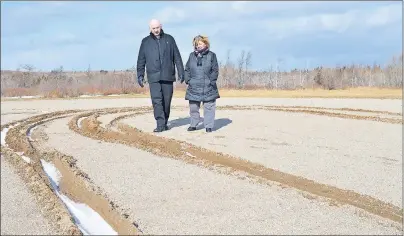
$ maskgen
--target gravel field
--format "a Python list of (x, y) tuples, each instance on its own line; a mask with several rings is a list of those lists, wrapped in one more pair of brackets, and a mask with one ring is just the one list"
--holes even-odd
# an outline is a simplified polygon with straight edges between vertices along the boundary
[(378, 224), (375, 217), (359, 217), (356, 209), (349, 207), (340, 207), (330, 206), (326, 203), (305, 198), (295, 190), (289, 189), (282, 189), (276, 186), (269, 187), (264, 185), (255, 184), (229, 176), (167, 158), (158, 157), (149, 153), (118, 144), (112, 144), (86, 138), (71, 131), (66, 124), (70, 118), (55, 121), (47, 125), (45, 131), (49, 138), (47, 145), (69, 155), (74, 156), (78, 161), (79, 167), (91, 177), (117, 204), (129, 209), (142, 231), (147, 234), (281, 234), (286, 232), (292, 234), (324, 234), (328, 233), (343, 234), (397, 233), (397, 229), (384, 226), (389, 224), (381, 219)]
[[(50, 226), (52, 225), (47, 223), (47, 219), (41, 214), (41, 209), (35, 204), (35, 200), (31, 193), (25, 184), (15, 172), (12, 166), (5, 161), (3, 157), (1, 157), (1, 234), (4, 235), (32, 234), (34, 235), (53, 234), (57, 231)], [(14, 106), (10, 109), (5, 108), (7, 103), (8, 102), (1, 102), (1, 123), (4, 124), (17, 120), (27, 118), (34, 115), (41, 114), (38, 110), (32, 109), (34, 110)]]
[(48, 235), (55, 234), (57, 231), (53, 229), (51, 225), (47, 221), (41, 214), (41, 209), (35, 205), (35, 200), (21, 179), (14, 171), (12, 166), (10, 166), (1, 156), (1, 231), (1, 235)]
[[(337, 186), (344, 189), (348, 189), (378, 198), (398, 206), (402, 207), (402, 125), (368, 121), (354, 120), (295, 113), (268, 111), (240, 111), (226, 110), (217, 112), (216, 132), (207, 134), (203, 128), (203, 123), (199, 124), (200, 130), (193, 132), (188, 132), (189, 120), (187, 111), (173, 111), (172, 129), (160, 135), (189, 142), (199, 146), (240, 157), (281, 171), (308, 178), (319, 182)], [(125, 119), (123, 122), (136, 127), (146, 132), (151, 132), (155, 125), (152, 113)]]
[[(78, 167), (117, 204), (124, 208), (144, 233), (149, 234), (391, 234), (402, 234), (401, 227), (392, 221), (369, 213), (349, 205), (333, 205), (323, 199), (307, 196), (296, 189), (280, 187), (276, 184), (267, 185), (225, 174), (220, 174), (213, 170), (165, 157), (161, 157), (145, 151), (117, 143), (109, 143), (85, 137), (69, 129), (67, 125), (73, 116), (43, 124), (32, 132), (45, 132), (47, 137), (43, 144), (48, 149), (55, 149), (76, 159)], [(158, 135), (188, 142), (208, 149), (233, 155), (271, 168), (326, 184), (368, 195), (402, 208), (402, 124), (349, 119), (298, 113), (259, 110), (255, 111), (217, 110), (218, 129), (209, 135), (202, 129), (190, 134), (186, 129), (189, 125), (187, 102), (182, 99), (173, 99), (172, 106), (185, 106), (185, 108), (173, 109), (171, 119), (172, 130)], [(1, 233), (48, 234), (54, 232), (42, 217), (41, 209), (34, 205), (31, 194), (2, 157), (1, 165), (2, 195), (1, 204), (2, 208)], [(151, 106), (151, 99), (135, 98), (104, 99), (1, 101), (1, 124), (36, 115), (59, 110), (78, 109), (86, 110), (102, 108)], [(402, 113), (402, 101), (383, 99), (335, 99), (221, 98), (216, 105), (246, 105), (304, 106), (332, 108), (349, 108)], [(127, 118), (121, 121), (149, 133), (154, 129), (154, 120), (151, 111), (150, 114)], [(98, 119), (103, 127), (111, 120), (126, 113), (101, 115)], [(376, 114), (347, 111), (338, 111), (343, 114), (372, 116)], [(381, 114), (377, 117), (398, 117), (394, 115)], [(26, 230), (22, 225), (36, 226)]]
[[(295, 106), (309, 106), (335, 108), (347, 107), (351, 108), (384, 111), (398, 112), (402, 113), (402, 100), (398, 99), (336, 99), (306, 98), (299, 99), (287, 98), (220, 98), (217, 102), (217, 106), (228, 105), (272, 105)], [(1, 110), (2, 114), (18, 110), (33, 110), (41, 112), (44, 111), (49, 112), (58, 110), (75, 109), (92, 109), (112, 107), (146, 106), (151, 106), (151, 100), (147, 98), (109, 98), (107, 99), (82, 99), (60, 100), (44, 100), (10, 101), (1, 102)], [(183, 99), (177, 98), (173, 98), (172, 105), (182, 105), (186, 106), (189, 104)]]

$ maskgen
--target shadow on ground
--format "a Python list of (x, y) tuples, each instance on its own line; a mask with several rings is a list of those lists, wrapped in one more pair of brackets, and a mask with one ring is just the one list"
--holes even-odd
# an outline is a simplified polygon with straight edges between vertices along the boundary
[[(189, 126), (190, 122), (190, 118), (188, 117), (184, 118), (180, 118), (173, 120), (170, 121), (169, 124), (170, 129), (184, 126)], [(232, 123), (232, 120), (227, 118), (221, 118), (215, 120), (214, 128), (212, 129), (213, 131), (218, 130)], [(201, 120), (198, 126), (197, 127), (198, 130), (204, 128), (203, 123), (203, 117), (201, 117)]]

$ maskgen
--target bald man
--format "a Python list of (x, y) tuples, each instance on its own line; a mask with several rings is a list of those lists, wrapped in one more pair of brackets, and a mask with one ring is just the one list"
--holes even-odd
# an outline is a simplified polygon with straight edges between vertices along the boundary
[(137, 70), (138, 82), (141, 87), (144, 87), (144, 78), (145, 66), (149, 84), (152, 103), (154, 112), (154, 117), (158, 126), (154, 130), (154, 132), (161, 132), (169, 129), (167, 123), (169, 118), (172, 98), (173, 94), (173, 84), (175, 81), (175, 65), (177, 69), (178, 79), (182, 84), (184, 81), (184, 68), (181, 56), (179, 50), (173, 37), (163, 31), (161, 23), (157, 20), (154, 19), (149, 22), (150, 35), (142, 39), (137, 61)]

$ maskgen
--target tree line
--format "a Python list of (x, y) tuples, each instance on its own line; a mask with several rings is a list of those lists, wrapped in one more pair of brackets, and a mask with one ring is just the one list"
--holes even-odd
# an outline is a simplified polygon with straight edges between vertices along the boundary
[[(236, 89), (273, 89), (286, 90), (320, 88), (329, 90), (359, 87), (398, 88), (402, 88), (403, 84), (402, 72), (403, 68), (403, 54), (394, 57), (384, 66), (376, 65), (358, 65), (354, 64), (334, 67), (319, 67), (312, 69), (295, 69), (288, 71), (280, 71), (280, 59), (276, 65), (270, 65), (268, 70), (254, 71), (250, 69), (252, 64), (252, 52), (242, 51), (235, 61), (231, 59), (229, 50), (225, 59), (219, 62), (219, 70), (218, 87)], [(33, 65), (24, 65), (14, 71), (1, 70), (1, 96), (13, 96), (36, 95), (48, 97), (72, 97), (87, 94), (91, 95), (98, 94), (106, 95), (113, 94), (146, 93), (148, 89), (142, 89), (137, 85), (136, 66), (123, 71), (119, 70), (109, 71), (105, 70), (93, 71), (90, 67), (85, 71), (67, 71), (61, 66), (49, 72), (38, 72)], [(176, 84), (177, 89), (185, 89), (185, 84)]]

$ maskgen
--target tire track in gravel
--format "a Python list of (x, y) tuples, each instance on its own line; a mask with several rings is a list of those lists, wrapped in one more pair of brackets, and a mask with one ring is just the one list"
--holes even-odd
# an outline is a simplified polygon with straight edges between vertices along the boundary
[(363, 112), (379, 114), (385, 115), (402, 116), (401, 113), (397, 113), (385, 111), (377, 111), (360, 109), (340, 108), (330, 108), (318, 107), (296, 106), (224, 106), (216, 108), (219, 110), (264, 110), (279, 111), (295, 113), (304, 113), (308, 114), (324, 116), (342, 118), (346, 119), (365, 120), (395, 124), (403, 124), (403, 120), (402, 117), (398, 118), (390, 118), (378, 116), (374, 116), (354, 114), (350, 114), (332, 111), (340, 111), (359, 112), (357, 113)]
[[(131, 219), (135, 219), (146, 234), (251, 234), (286, 233), (340, 233), (355, 232), (361, 234), (366, 234), (373, 232), (396, 234), (400, 231), (398, 224), (366, 212), (348, 205), (338, 207), (330, 205), (326, 200), (310, 198), (293, 188), (282, 188), (276, 183), (269, 184), (265, 183), (259, 184), (249, 178), (244, 178), (219, 173), (214, 169), (208, 169), (201, 166), (190, 165), (184, 162), (165, 157), (158, 156), (139, 149), (117, 143), (109, 143), (86, 137), (76, 133), (63, 124), (70, 122), (68, 118), (53, 123), (37, 130), (49, 133), (49, 140), (46, 145), (76, 158), (79, 166), (94, 179), (95, 183), (103, 188), (113, 200), (128, 210)], [(299, 223), (289, 228), (297, 218)], [(351, 226), (343, 229), (339, 225)], [(61, 137), (62, 132), (67, 137)]]
[[(297, 106), (265, 106), (258, 105), (254, 106), (218, 106), (216, 110), (267, 110), (288, 112), (295, 113), (304, 113), (308, 114), (324, 116), (342, 118), (347, 119), (364, 120), (368, 120), (387, 123), (396, 124), (403, 124), (402, 113), (391, 112), (387, 111), (379, 111), (362, 109), (344, 108), (331, 108), (319, 107)], [(396, 118), (375, 116), (370, 116), (355, 114), (357, 113), (372, 113), (382, 115), (397, 116)], [(113, 122), (114, 123), (119, 120), (131, 117), (130, 114), (118, 118), (111, 121), (107, 126), (114, 126)], [(176, 109), (183, 108), (187, 109), (187, 107), (174, 106), (172, 109)], [(352, 113), (347, 113), (329, 112), (331, 111), (337, 111), (350, 112)], [(143, 109), (147, 109), (147, 107), (143, 107)], [(147, 110), (151, 112), (151, 109)], [(128, 109), (127, 112), (131, 112)]]
[[(66, 208), (52, 191), (51, 185), (40, 163), (40, 158), (52, 162), (59, 168), (63, 176), (69, 176), (69, 178), (62, 179), (61, 190), (74, 199), (86, 203), (95, 210), (120, 233), (140, 234), (132, 222), (125, 221), (125, 217), (118, 213), (119, 209), (113, 202), (108, 202), (107, 196), (102, 196), (102, 191), (91, 185), (91, 181), (86, 174), (80, 171), (75, 165), (76, 159), (58, 152), (41, 152), (35, 149), (26, 136), (27, 131), (34, 126), (75, 113), (81, 113), (70, 121), (69, 127), (84, 136), (132, 145), (150, 152), (181, 159), (194, 164), (199, 163), (210, 166), (223, 166), (227, 172), (243, 171), (249, 173), (251, 177), (257, 177), (261, 182), (265, 180), (274, 181), (308, 192), (315, 195), (329, 198), (335, 204), (349, 204), (360, 208), (372, 213), (402, 224), (402, 210), (394, 205), (388, 204), (375, 199), (359, 195), (351, 191), (346, 191), (323, 185), (295, 176), (288, 175), (251, 163), (240, 161), (239, 159), (199, 148), (186, 143), (151, 135), (121, 124), (117, 124), (120, 133), (101, 129), (94, 116), (89, 119), (83, 119), (83, 129), (78, 129), (77, 120), (81, 117), (90, 116), (96, 114), (107, 114), (132, 111), (137, 113), (115, 118), (111, 123), (112, 127), (119, 120), (123, 118), (152, 111), (149, 107), (134, 108), (133, 107), (89, 110), (72, 110), (43, 114), (1, 125), (1, 129), (17, 124), (20, 124), (10, 129), (6, 138), (9, 147), (2, 146), (2, 151), (7, 161), (15, 167), (23, 180), (28, 184), (38, 203), (44, 210), (45, 214), (62, 234), (81, 234)], [(315, 107), (297, 107), (265, 106), (248, 107), (238, 106), (224, 106), (217, 109), (249, 110), (254, 109), (265, 109), (279, 111), (296, 112), (344, 118), (348, 119), (371, 120), (382, 122), (401, 124), (403, 120), (388, 118), (382, 118), (375, 116), (362, 116), (323, 111), (314, 111), (309, 109), (324, 110), (343, 110), (335, 108), (331, 109)], [(357, 112), (371, 112), (378, 114), (400, 115), (397, 113), (352, 109)], [(31, 163), (27, 163), (15, 152), (22, 152), (31, 159)], [(98, 197), (97, 205), (91, 202)], [(93, 188), (85, 187), (88, 185)]]
[[(402, 113), (393, 112), (385, 111), (378, 111), (362, 109), (344, 108), (335, 108), (329, 109), (331, 108), (318, 107), (296, 106), (292, 107), (288, 107), (287, 109), (302, 110), (321, 111), (332, 112), (337, 112), (341, 114), (352, 115), (357, 115), (364, 119), (370, 116), (374, 117), (387, 118), (391, 118), (391, 121), (395, 122), (399, 122), (398, 121), (394, 121), (395, 119), (399, 119), (398, 120), (402, 118)], [(283, 109), (282, 107), (276, 106), (264, 106), (267, 108)]]
[[(69, 127), (74, 131), (88, 137), (109, 142), (117, 142), (151, 152), (156, 155), (162, 156), (166, 156), (184, 161), (190, 164), (202, 165), (208, 168), (222, 168), (224, 172), (231, 173), (239, 171), (246, 173), (251, 177), (260, 179), (260, 181), (273, 181), (320, 197), (324, 197), (330, 200), (332, 204), (346, 204), (354, 206), (376, 215), (389, 219), (402, 224), (402, 209), (394, 205), (369, 196), (359, 194), (353, 191), (344, 190), (331, 186), (319, 183), (294, 175), (288, 174), (234, 157), (195, 146), (185, 142), (145, 133), (137, 129), (121, 123), (116, 124), (118, 120), (139, 114), (128, 114), (118, 117), (111, 121), (111, 125), (115, 124), (120, 132), (107, 130), (99, 126), (100, 122), (96, 118), (101, 114), (96, 112), (91, 112), (86, 114), (89, 118), (82, 121), (82, 129), (78, 129), (77, 124), (77, 119), (81, 118), (78, 115), (69, 122)], [(239, 109), (240, 107), (223, 107), (220, 109)], [(357, 119), (357, 117), (352, 115), (353, 119)], [(325, 112), (321, 114), (330, 115)], [(246, 107), (241, 107), (241, 109), (246, 109)], [(281, 109), (288, 111), (287, 109)]]
[[(224, 110), (217, 112), (216, 124), (213, 133), (206, 133), (203, 127), (202, 119), (195, 132), (186, 131), (189, 121), (189, 115), (187, 110), (175, 110), (170, 121), (171, 131), (156, 134), (156, 135), (183, 141), (211, 150), (228, 154), (284, 172), (303, 177), (325, 184), (332, 185), (342, 189), (349, 189), (361, 194), (369, 195), (402, 208), (402, 175), (401, 144), (402, 135), (400, 129), (401, 125), (370, 121), (362, 121), (303, 114), (261, 110), (247, 111)], [(126, 119), (120, 121), (148, 133), (152, 133), (155, 123), (151, 113)], [(253, 141), (245, 138), (266, 138), (266, 141)], [(394, 162), (379, 158), (386, 157), (397, 160)], [(215, 135), (221, 135), (226, 138), (216, 138)]]
[[(15, 167), (33, 192), (40, 206), (46, 210), (44, 216), (50, 218), (62, 234), (70, 234), (81, 235), (82, 233), (74, 223), (73, 219), (66, 208), (53, 191), (51, 184), (47, 176), (42, 167), (40, 159), (54, 163), (62, 175), (60, 186), (59, 190), (73, 200), (86, 204), (93, 209), (99, 214), (120, 234), (140, 234), (136, 227), (136, 223), (129, 222), (124, 215), (119, 214), (117, 207), (95, 186), (92, 183), (88, 176), (76, 167), (74, 158), (68, 156), (56, 151), (41, 151), (35, 148), (32, 142), (28, 140), (27, 135), (33, 127), (55, 119), (62, 118), (79, 111), (69, 111), (50, 113), (10, 123), (6, 126), (2, 126), (1, 129), (20, 122), (20, 125), (14, 127), (9, 130), (6, 138), (9, 148), (1, 148), (7, 159)], [(24, 152), (24, 155), (32, 159), (30, 164), (25, 164), (21, 157), (17, 156), (16, 152)]]
[(396, 116), (402, 116), (402, 113), (386, 111), (381, 111), (364, 109), (344, 108), (332, 108), (320, 107), (300, 106), (287, 106), (289, 107), (281, 106), (265, 106), (263, 107), (272, 108), (279, 108), (298, 109), (302, 109), (321, 110), (339, 111), (356, 112), (371, 113), (378, 114), (382, 114)]
[[(11, 164), (24, 182), (27, 183), (29, 189), (33, 194), (38, 205), (43, 209), (44, 215), (58, 232), (61, 234), (77, 235), (81, 235), (80, 231), (74, 223), (73, 220), (68, 211), (61, 203), (57, 196), (53, 192), (49, 181), (39, 162), (39, 157), (35, 155), (25, 135), (27, 130), (31, 125), (32, 123), (36, 123), (49, 118), (53, 116), (57, 116), (75, 112), (73, 111), (68, 111), (64, 112), (58, 112), (51, 114), (45, 114), (12, 122), (6, 125), (1, 125), (1, 130), (8, 127), (18, 124), (18, 125), (11, 128), (7, 133), (6, 140), (8, 147), (2, 146), (1, 151), (7, 162)], [(16, 152), (24, 152), (24, 155), (32, 158), (30, 163), (25, 162)]]

